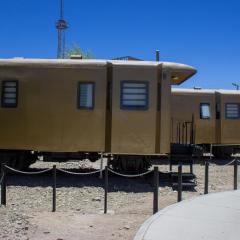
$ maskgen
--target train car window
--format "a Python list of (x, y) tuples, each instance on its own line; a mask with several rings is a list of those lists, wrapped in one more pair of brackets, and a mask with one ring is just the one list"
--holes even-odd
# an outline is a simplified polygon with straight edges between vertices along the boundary
[(121, 109), (130, 110), (147, 110), (148, 108), (148, 94), (149, 96), (148, 89), (148, 82), (138, 81), (122, 81), (121, 84)]
[(240, 110), (239, 112), (240, 105), (237, 103), (226, 103), (225, 108), (225, 115), (227, 119), (239, 119), (240, 117)]
[(200, 106), (200, 119), (210, 119), (211, 116), (210, 111), (210, 104), (208, 103), (201, 103)]
[(3, 81), (2, 84), (2, 107), (7, 108), (15, 108), (17, 107), (18, 95), (18, 82), (14, 80), (15, 81), (11, 80), (12, 81)]
[(94, 107), (94, 83), (86, 82), (80, 82), (78, 85), (78, 108), (81, 109), (93, 109)]

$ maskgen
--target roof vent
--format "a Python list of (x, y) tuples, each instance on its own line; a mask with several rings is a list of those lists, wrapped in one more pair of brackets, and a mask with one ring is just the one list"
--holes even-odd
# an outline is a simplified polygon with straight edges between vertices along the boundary
[(194, 86), (194, 90), (203, 90), (201, 89), (203, 88), (199, 87)]
[(82, 55), (72, 55), (71, 54), (70, 59), (83, 59)]
[(135, 57), (129, 56), (125, 56), (121, 57), (117, 57), (112, 59), (113, 60), (119, 60), (134, 61), (142, 61), (144, 60)]

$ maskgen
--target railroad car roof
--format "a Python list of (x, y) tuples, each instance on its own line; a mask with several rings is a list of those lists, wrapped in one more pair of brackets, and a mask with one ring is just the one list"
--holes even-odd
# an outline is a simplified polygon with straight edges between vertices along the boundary
[(0, 59), (0, 67), (28, 67), (59, 68), (77, 68), (81, 67), (94, 68), (104, 67), (108, 65), (123, 67), (142, 67), (140, 68), (146, 67), (163, 66), (161, 67), (170, 71), (172, 75), (171, 83), (177, 85), (181, 84), (181, 83), (189, 78), (197, 72), (197, 70), (191, 66), (183, 64), (168, 62), (143, 61), (137, 61), (115, 60), (97, 60), (83, 59), (85, 60), (79, 59), (34, 59), (16, 58), (11, 59)]
[(215, 94), (217, 92), (223, 94), (231, 94), (231, 95), (233, 94), (240, 95), (240, 90), (233, 90), (217, 89), (209, 89), (189, 88), (190, 89), (184, 88), (172, 88), (172, 92), (174, 93), (185, 94), (193, 94), (191, 93), (197, 94), (195, 93), (200, 94)]

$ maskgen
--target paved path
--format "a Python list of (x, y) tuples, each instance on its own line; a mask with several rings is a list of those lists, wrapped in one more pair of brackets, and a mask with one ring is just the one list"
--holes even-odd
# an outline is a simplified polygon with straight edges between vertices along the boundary
[(163, 209), (151, 217), (145, 222), (143, 224), (135, 236), (134, 240), (157, 240), (161, 239), (166, 240), (201, 240), (205, 239), (210, 240), (235, 240), (240, 239), (240, 190), (232, 191), (203, 195), (194, 199), (186, 200)]

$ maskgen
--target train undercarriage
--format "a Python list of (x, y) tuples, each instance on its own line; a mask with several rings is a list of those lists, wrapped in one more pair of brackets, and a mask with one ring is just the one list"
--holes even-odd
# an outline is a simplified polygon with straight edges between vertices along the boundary
[(35, 163), (38, 158), (36, 152), (23, 150), (1, 150), (0, 153), (0, 160), (1, 164), (5, 164), (16, 169), (20, 170), (24, 170), (28, 168), (31, 164)]
[[(2, 164), (6, 164), (9, 166), (19, 170), (26, 170), (29, 166), (35, 162), (40, 159), (47, 162), (65, 162), (69, 160), (79, 160), (79, 161), (87, 159), (92, 162), (98, 161), (101, 157), (101, 153), (95, 152), (86, 153), (84, 152), (78, 152), (74, 153), (68, 152), (37, 152), (24, 150), (20, 151), (16, 150), (0, 150), (0, 159)], [(135, 155), (108, 154), (102, 156), (108, 159), (108, 165), (114, 169), (121, 172), (142, 172), (148, 169), (151, 165), (151, 156)]]
[[(122, 172), (136, 172), (138, 173), (143, 172), (150, 168), (152, 164), (152, 160), (162, 158), (157, 155), (138, 155), (116, 154), (103, 154), (101, 157), (101, 153), (95, 152), (85, 153), (87, 152), (74, 152), (76, 153), (68, 152), (39, 152), (24, 150), (0, 150), (0, 160), (2, 164), (6, 164), (16, 169), (21, 170), (25, 170), (32, 164), (41, 158), (43, 161), (56, 162), (65, 162), (69, 160), (79, 160), (79, 161), (87, 159), (92, 162), (96, 161), (103, 157), (108, 159), (108, 165), (117, 171)], [(204, 156), (204, 153), (209, 153), (212, 151), (213, 157), (221, 159), (231, 158), (232, 154), (240, 153), (240, 145), (234, 145), (212, 146), (212, 149), (210, 144), (194, 145), (196, 144), (171, 144), (171, 156), (177, 156), (182, 155), (195, 157), (200, 158)]]

